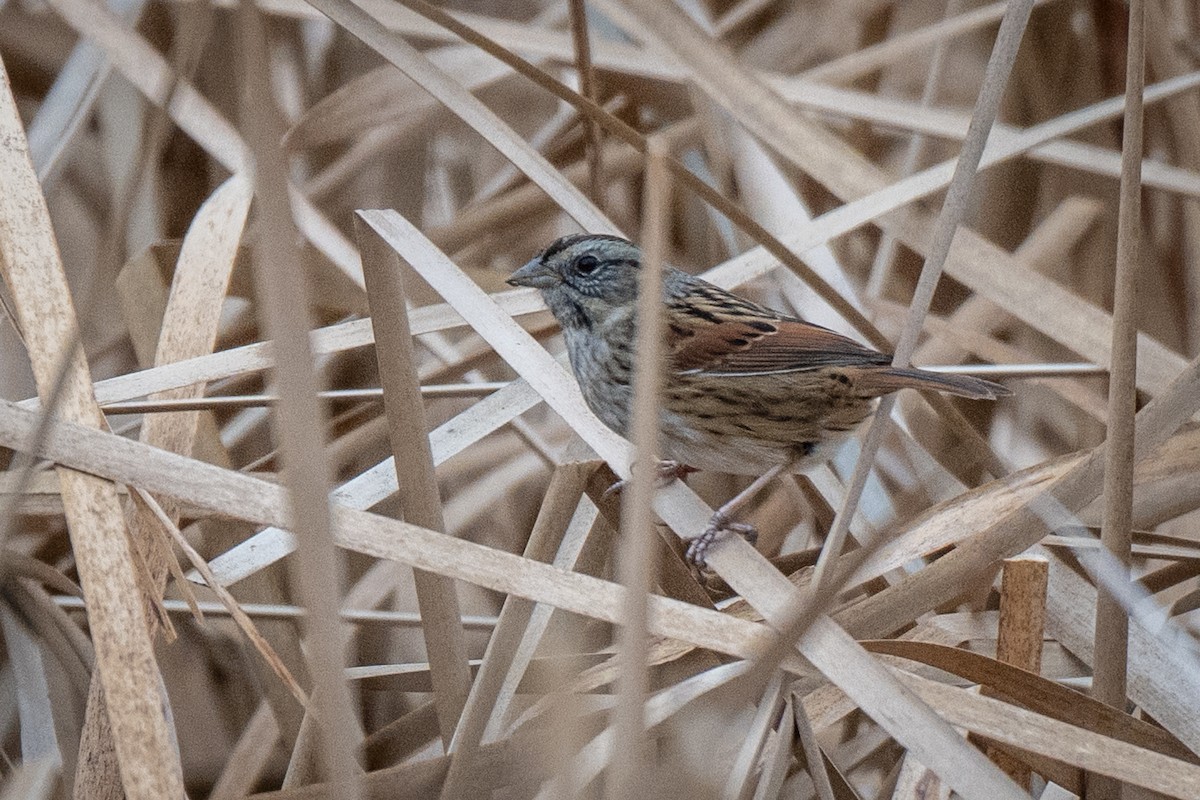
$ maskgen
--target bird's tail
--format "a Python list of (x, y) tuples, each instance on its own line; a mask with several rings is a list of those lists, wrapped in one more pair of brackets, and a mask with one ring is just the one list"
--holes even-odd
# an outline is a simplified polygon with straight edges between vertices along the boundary
[(881, 395), (907, 388), (928, 391), (935, 391), (973, 399), (995, 400), (999, 397), (1011, 395), (1011, 390), (999, 384), (972, 376), (935, 372), (914, 368), (901, 368), (888, 366), (870, 370), (870, 376), (866, 381), (872, 390), (877, 392)]

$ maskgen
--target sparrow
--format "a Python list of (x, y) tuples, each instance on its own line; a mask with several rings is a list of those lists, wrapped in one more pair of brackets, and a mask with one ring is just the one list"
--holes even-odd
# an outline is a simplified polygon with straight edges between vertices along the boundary
[[(662, 291), (666, 356), (660, 416), (662, 476), (682, 477), (696, 469), (755, 476), (754, 491), (782, 472), (801, 472), (821, 462), (871, 414), (878, 397), (906, 388), (942, 392), (972, 399), (994, 399), (1011, 393), (1007, 388), (983, 379), (893, 366), (891, 357), (833, 331), (750, 301), (678, 269), (664, 266)], [(613, 432), (627, 436), (633, 400), (634, 347), (637, 340), (636, 312), (641, 254), (635, 243), (612, 235), (582, 234), (560, 238), (510, 276), (509, 285), (538, 288), (562, 330), (571, 366), (587, 405)], [(724, 530), (753, 536), (753, 526), (731, 521), (732, 511), (750, 498), (739, 495), (716, 512), (708, 528), (690, 543), (688, 560), (702, 567), (706, 550)]]

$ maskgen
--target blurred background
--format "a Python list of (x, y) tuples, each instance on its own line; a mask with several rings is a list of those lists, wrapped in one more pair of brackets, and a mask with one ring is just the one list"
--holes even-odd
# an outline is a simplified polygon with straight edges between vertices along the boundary
[[(357, 479), (394, 454), (383, 403), (355, 229), (356, 209), (395, 209), (487, 293), (496, 293), (552, 354), (563, 352), (552, 318), (503, 279), (558, 236), (581, 231), (580, 218), (501, 153), (514, 136), (634, 241), (644, 229), (645, 156), (608, 122), (601, 124), (451, 29), (421, 2), (260, 0), (252, 9), (217, 0), (0, 0), (0, 59), (45, 200), (97, 396), (113, 434), (138, 439), (151, 417), (189, 418), (184, 455), (271, 481), (282, 480), (272, 410), (277, 385), (257, 344), (268, 339), (254, 275), (265, 242), (286, 243), (287, 279), (307, 286), (307, 307), (290, 310), (310, 330), (326, 400), (324, 430), (311, 430), (314, 456), (335, 487)], [(830, 301), (832, 291), (895, 343), (925, 258), (911, 239), (933, 229), (1007, 4), (959, 0), (664, 0), (713, 46), (694, 50), (646, 17), (647, 2), (479, 1), (432, 6), (572, 91), (582, 93), (641, 137), (656, 135), (683, 169), (760, 227), (752, 229), (675, 177), (665, 226), (668, 261), (697, 275), (729, 263), (738, 292), (869, 342), (872, 337)], [(962, 223), (976, 238), (952, 251), (916, 355), (918, 364), (1010, 367), (986, 374), (1015, 390), (998, 404), (958, 403), (953, 425), (915, 396), (902, 401), (850, 530), (879, 561), (833, 601), (840, 609), (897, 585), (1015, 508), (1106, 436), (1108, 355), (1117, 242), (1128, 7), (1118, 0), (1038, 0), (1025, 30), (990, 141), (1016, 149), (978, 174)], [(949, 797), (947, 786), (817, 672), (733, 705), (711, 698), (683, 704), (656, 733), (655, 797)], [(445, 534), (515, 554), (525, 550), (552, 476), (595, 456), (561, 415), (534, 401), (505, 414), (475, 408), (522, 374), (442, 303), (452, 302), (403, 265), (425, 413)], [(161, 574), (142, 588), (163, 593), (173, 633), (149, 616), (189, 797), (233, 798), (257, 791), (292, 797), (333, 795), (302, 708), (207, 589)], [(117, 796), (117, 782), (87, 774), (85, 729), (92, 657), (57, 477), (44, 463), (26, 478), (11, 450), (1, 450), (6, 539), (0, 743), (14, 787), (38, 723), (62, 765), (41, 796)], [(1200, 11), (1189, 0), (1146, 2), (1146, 103), (1135, 324), (1140, 333), (1139, 408), (1200, 352)], [(447, 770), (417, 592), (411, 567), (345, 550), (328, 607), (345, 609), (353, 702), (369, 796), (435, 797)], [(613, 676), (586, 672), (613, 663), (609, 623), (539, 605), (543, 615), (515, 632), (522, 691), (503, 698), (462, 797), (601, 796), (603, 766), (563, 768), (602, 730)], [(1186, 426), (1136, 473), (1133, 568), (1153, 613), (1174, 621), (1194, 659), (1194, 608), (1200, 607), (1196, 430)], [(185, 537), (209, 560), (301, 686), (314, 688), (310, 649), (333, 644), (303, 640), (296, 567), (283, 553), (218, 560), (264, 526), (184, 503), (171, 510)], [(752, 510), (763, 552), (798, 583), (805, 579), (843, 497), (859, 449), (854, 441), (812, 476), (779, 482)], [(994, 658), (1000, 598), (999, 560), (959, 596), (896, 621), (885, 638), (928, 640)], [(609, 475), (596, 465), (553, 518), (583, 538), (576, 570), (612, 579), (615, 501), (601, 497)], [(162, 370), (164, 317), (184, 254), (213, 269), (184, 306), (211, 308), (210, 338), (175, 377)], [(457, 579), (466, 655), (481, 659), (506, 595)], [(916, 174), (926, 179), (904, 209), (847, 231), (824, 214)], [(1141, 745), (1196, 761), (1186, 708), (1178, 724), (1131, 694)], [(37, 395), (27, 347), (7, 320), (0, 325), (0, 398), (18, 402)], [(1048, 632), (1040, 658), (1044, 681), (1087, 691), (1091, 655)], [(1055, 798), (1083, 795), (1080, 764), (1034, 745), (1032, 792)], [(662, 693), (732, 657), (701, 649), (658, 655), (649, 690)], [(1099, 504), (1043, 543), (1062, 556), (1096, 548)], [(710, 77), (734, 66), (779, 103), (747, 112)], [(282, 159), (272, 206), (244, 182), (266, 136)], [(660, 576), (661, 593), (727, 608), (734, 593), (711, 573), (680, 595)], [(786, 153), (761, 132), (782, 107), (811, 134)], [(714, 507), (747, 483), (726, 475), (697, 475), (690, 484)], [(405, 506), (386, 489), (355, 506), (405, 518)], [(921, 674), (961, 689), (984, 680), (923, 667)], [(1131, 682), (1172, 681), (1170, 663), (1131, 673)], [(183, 602), (192, 591), (213, 613), (198, 623)], [(765, 236), (794, 254), (786, 265), (762, 249)], [(401, 482), (428, 458), (401, 452)], [(570, 714), (547, 699), (575, 694), (580, 703)], [(190, 391), (186, 410), (159, 393)], [(771, 264), (761, 269), (735, 259), (749, 252)], [(732, 732), (724, 749), (709, 742), (722, 727)], [(814, 781), (812, 752), (827, 758)]]

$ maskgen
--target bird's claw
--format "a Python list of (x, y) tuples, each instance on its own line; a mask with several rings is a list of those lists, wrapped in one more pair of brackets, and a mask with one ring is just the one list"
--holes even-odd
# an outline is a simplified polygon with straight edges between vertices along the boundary
[(714, 514), (705, 530), (698, 536), (690, 541), (685, 556), (687, 561), (698, 569), (704, 569), (706, 565), (706, 556), (708, 551), (724, 532), (733, 533), (744, 538), (749, 544), (753, 545), (757, 542), (758, 532), (752, 524), (731, 521), (726, 514), (719, 511)]
[[(699, 470), (695, 468), (676, 461), (659, 461), (656, 471), (659, 488), (676, 479), (685, 480), (688, 475)], [(621, 493), (629, 482), (629, 479), (621, 479), (609, 486), (602, 495), (602, 499), (606, 500), (613, 496)]]
[(602, 499), (606, 501), (622, 493), (629, 481), (628, 479), (619, 479), (613, 483), (603, 492)]

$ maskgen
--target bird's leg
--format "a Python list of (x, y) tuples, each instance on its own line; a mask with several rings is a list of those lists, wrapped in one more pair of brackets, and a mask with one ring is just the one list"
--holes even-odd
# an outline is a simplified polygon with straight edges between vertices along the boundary
[(731, 518), (733, 514), (755, 496), (767, 485), (791, 465), (787, 462), (770, 468), (767, 472), (757, 478), (742, 491), (719, 508), (711, 517), (708, 527), (698, 536), (690, 541), (686, 553), (686, 560), (701, 570), (706, 565), (706, 553), (723, 532), (731, 532), (740, 535), (753, 545), (757, 538), (757, 531), (754, 526), (747, 523), (734, 522)]
[[(684, 481), (689, 474), (700, 471), (698, 469), (674, 460), (659, 460), (656, 470), (659, 488), (676, 479)], [(612, 484), (604, 493), (603, 497), (606, 499), (610, 496), (621, 493), (629, 481), (625, 479), (621, 479)]]

